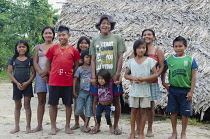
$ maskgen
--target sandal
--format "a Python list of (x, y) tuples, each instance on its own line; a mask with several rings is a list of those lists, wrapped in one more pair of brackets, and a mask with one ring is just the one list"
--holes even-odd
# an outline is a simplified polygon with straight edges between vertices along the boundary
[(119, 129), (115, 129), (114, 132), (115, 135), (121, 135), (122, 133), (123, 132)]
[(100, 132), (99, 128), (97, 131), (97, 129), (93, 129), (89, 131), (89, 133), (94, 134), (98, 133), (99, 132)]

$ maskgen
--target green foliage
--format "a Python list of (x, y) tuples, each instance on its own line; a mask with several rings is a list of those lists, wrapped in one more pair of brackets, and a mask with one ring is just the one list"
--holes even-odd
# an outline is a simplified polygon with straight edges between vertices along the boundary
[(7, 71), (5, 70), (1, 71), (0, 72), (0, 80), (9, 80), (9, 78), (7, 74)]
[(51, 5), (48, 4), (48, 0), (12, 0), (14, 1), (8, 0), (0, 0), (0, 34), (0, 71), (6, 68), (7, 63), (6, 63), (9, 58), (13, 56), (15, 43), (19, 40), (22, 39), (26, 40), (29, 44), (30, 46), (34, 46), (43, 42), (41, 35), (41, 31), (44, 27), (49, 25), (53, 26), (57, 20), (59, 16), (59, 15), (54, 14), (58, 11), (57, 10), (53, 10)]

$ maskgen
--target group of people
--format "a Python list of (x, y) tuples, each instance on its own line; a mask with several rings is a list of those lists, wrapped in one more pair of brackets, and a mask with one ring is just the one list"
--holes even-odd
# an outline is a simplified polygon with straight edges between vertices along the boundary
[[(45, 27), (42, 32), (42, 37), (45, 43), (36, 46), (33, 60), (29, 54), (29, 46), (27, 42), (23, 40), (18, 41), (15, 46), (15, 53), (13, 57), (8, 60), (8, 75), (12, 81), (13, 85), (13, 99), (15, 103), (15, 129), (10, 132), (13, 133), (20, 131), (19, 123), (22, 104), (21, 100), (24, 96), (24, 106), (26, 113), (26, 133), (37, 132), (43, 130), (42, 123), (45, 110), (46, 97), (49, 92), (49, 112), (51, 124), (51, 130), (50, 135), (55, 135), (59, 130), (56, 125), (59, 100), (61, 97), (66, 109), (66, 118), (65, 133), (72, 134), (75, 129), (80, 128), (83, 132), (95, 134), (100, 131), (101, 118), (104, 111), (107, 124), (111, 133), (118, 135), (122, 133), (118, 126), (121, 110), (120, 95), (124, 94), (121, 79), (121, 72), (123, 61), (123, 54), (126, 50), (124, 41), (121, 36), (111, 33), (116, 24), (110, 15), (102, 15), (99, 21), (95, 26), (101, 33), (91, 41), (86, 37), (80, 37), (76, 48), (68, 44), (70, 36), (69, 28), (61, 25), (58, 29), (58, 38), (59, 44), (54, 44), (53, 42), (55, 35), (53, 28), (49, 26)], [(160, 47), (156, 47), (153, 43), (156, 38), (154, 30), (146, 29), (142, 33), (141, 38), (135, 41), (133, 47), (133, 52), (126, 64), (125, 79), (130, 80), (131, 85), (129, 93), (129, 105), (131, 108), (131, 114), (130, 118), (131, 132), (128, 139), (133, 139), (138, 135), (139, 139), (144, 139), (144, 129), (147, 118), (148, 120), (148, 127), (146, 137), (154, 137), (152, 128), (154, 117), (154, 100), (161, 99), (161, 94), (158, 83), (158, 77), (161, 76), (162, 84), (169, 92), (168, 99), (167, 112), (171, 113), (171, 119), (173, 132), (169, 139), (176, 139), (178, 134), (176, 129), (178, 112), (182, 115), (182, 127), (181, 138), (186, 139), (186, 132), (188, 117), (192, 115), (192, 98), (195, 86), (196, 76), (196, 69), (198, 66), (192, 57), (185, 54), (187, 47), (187, 43), (186, 39), (180, 36), (176, 37), (173, 42), (173, 47), (176, 54), (165, 59), (163, 52)], [(31, 130), (31, 112), (30, 101), (33, 94), (32, 82), (36, 77), (34, 89), (34, 92), (38, 97), (37, 118), (38, 124), (35, 129)], [(75, 123), (73, 127), (70, 127), (72, 108), (74, 102), (74, 111)], [(92, 116), (95, 122), (94, 128), (90, 129), (89, 122)], [(169, 83), (165, 83), (165, 73), (169, 68)], [(114, 122), (113, 124), (110, 115), (114, 108)], [(84, 125), (80, 127), (79, 120), (79, 116), (84, 121)]]

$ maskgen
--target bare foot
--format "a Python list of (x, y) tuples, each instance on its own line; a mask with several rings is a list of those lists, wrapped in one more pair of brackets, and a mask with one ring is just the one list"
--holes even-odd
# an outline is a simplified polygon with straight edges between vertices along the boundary
[(69, 128), (71, 127), (65, 127), (65, 130), (66, 134), (73, 134), (74, 132)]
[(144, 139), (144, 135), (140, 134), (139, 133), (138, 139)]
[(34, 132), (31, 130), (31, 127), (26, 127), (26, 134)]
[(137, 128), (135, 132), (135, 136), (136, 138), (139, 134), (139, 130)]
[(88, 127), (82, 126), (81, 129), (81, 131), (88, 133), (91, 129), (88, 125)]
[(147, 131), (146, 137), (154, 137), (154, 133), (153, 135), (152, 131)]
[(187, 139), (186, 134), (187, 133), (181, 133), (181, 139)]
[(38, 132), (44, 130), (42, 129), (44, 128), (40, 127), (37, 126), (36, 128), (32, 130), (33, 133)]
[(60, 131), (61, 129), (56, 127), (56, 132)]
[(72, 128), (71, 126), (71, 130), (75, 130), (81, 127), (80, 126), (79, 124), (75, 124)]
[(21, 130), (19, 128), (15, 128), (15, 129), (9, 132), (12, 134), (19, 132)]
[(177, 133), (172, 133), (172, 136), (167, 139), (177, 139)]
[(100, 132), (100, 124), (97, 123), (95, 127), (89, 132), (92, 134), (98, 134), (96, 133)]
[(135, 133), (131, 133), (129, 138), (127, 139), (134, 139), (135, 137)]
[(57, 131), (58, 133), (57, 128), (51, 128), (51, 133), (50, 131), (49, 135), (56, 135)]
[(109, 125), (109, 129), (110, 133), (114, 133), (114, 129), (112, 125)]

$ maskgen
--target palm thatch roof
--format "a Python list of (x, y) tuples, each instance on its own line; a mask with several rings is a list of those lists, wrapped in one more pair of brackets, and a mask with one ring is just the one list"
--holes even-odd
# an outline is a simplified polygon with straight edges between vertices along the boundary
[[(76, 45), (78, 38), (84, 35), (90, 38), (90, 39), (94, 37), (99, 33), (95, 26), (102, 14), (111, 14), (117, 23), (114, 30), (111, 32), (121, 35), (125, 40), (127, 51), (124, 55), (124, 63), (132, 52), (132, 48), (133, 42), (141, 36), (141, 33), (144, 29), (149, 28), (153, 29), (156, 33), (156, 38), (155, 45), (162, 48), (166, 57), (174, 53), (172, 47), (172, 40), (179, 35), (185, 37), (188, 41), (189, 47), (186, 53), (194, 57), (199, 65), (197, 72), (197, 78), (196, 87), (193, 99), (193, 109), (195, 113), (201, 114), (201, 120), (205, 112), (210, 106), (210, 87), (207, 86), (210, 85), (210, 67), (207, 63), (210, 59), (210, 0), (183, 0), (181, 1), (151, 0), (89, 0), (67, 0), (67, 3), (63, 5), (61, 15), (57, 23), (57, 26), (62, 25), (68, 26), (71, 30), (72, 38), (71, 36), (70, 42), (72, 45)], [(162, 99), (156, 102), (156, 107), (166, 108), (167, 99), (166, 94), (164, 94)], [(123, 79), (124, 88), (126, 93), (124, 97), (126, 102), (127, 95), (129, 91), (129, 82)], [(162, 92), (166, 92), (162, 86), (161, 88)], [(125, 68), (124, 66), (122, 72), (124, 72)]]

